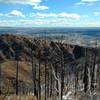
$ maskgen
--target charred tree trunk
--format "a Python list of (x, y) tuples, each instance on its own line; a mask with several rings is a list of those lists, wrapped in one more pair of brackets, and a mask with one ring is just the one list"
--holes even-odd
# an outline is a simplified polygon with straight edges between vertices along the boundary
[(34, 93), (37, 98), (38, 96), (37, 90), (36, 79), (36, 61), (34, 57), (34, 81), (33, 79), (34, 85)]
[(85, 50), (85, 60), (84, 73), (84, 80), (83, 78), (84, 86), (84, 92), (87, 92), (88, 88), (88, 63), (87, 59), (88, 61), (87, 56), (87, 47)]
[(16, 66), (17, 64), (16, 69), (16, 95), (18, 95), (18, 75), (19, 65), (19, 61), (17, 57), (17, 61), (16, 64), (17, 62)]
[(38, 74), (39, 72), (38, 77), (38, 84), (39, 92), (38, 90), (39, 94), (38, 92), (39, 96), (38, 94), (39, 98), (38, 96), (39, 100), (41, 100), (41, 63), (40, 59), (41, 61), (40, 54), (40, 50), (39, 52), (39, 67)]
[(93, 56), (93, 64), (92, 69), (91, 82), (91, 91), (93, 91), (95, 86), (94, 85), (94, 84), (96, 80), (94, 79), (95, 73), (96, 60), (96, 49), (94, 49)]
[(36, 65), (35, 62), (36, 64), (35, 59), (33, 56), (33, 53), (32, 55), (32, 78), (34, 89), (34, 95), (37, 96), (37, 95), (36, 82)]
[(45, 59), (45, 100), (47, 100), (47, 59)]
[[(50, 70), (50, 98), (52, 96), (52, 92), (53, 84), (53, 80), (52, 69), (51, 69)], [(50, 67), (51, 68), (51, 65)]]
[(2, 88), (1, 84), (2, 80), (2, 76), (1, 71), (2, 73), (1, 68), (1, 62), (0, 65), (0, 96), (2, 93)]
[[(58, 67), (56, 63), (55, 64), (55, 73), (57, 78), (59, 76), (57, 75), (58, 73)], [(58, 91), (58, 81), (56, 79), (56, 88)], [(58, 93), (57, 91), (57, 95), (58, 97)]]
[(18, 50), (15, 51), (16, 55), (15, 53), (16, 64), (17, 62), (16, 67), (16, 95), (18, 95), (19, 82), (18, 84), (19, 78), (18, 80), (19, 76), (18, 78), (19, 70), (19, 66), (20, 56), (23, 51), (24, 46), (23, 43), (19, 43), (21, 44), (17, 46), (19, 47), (15, 48)]
[(33, 84), (34, 90), (33, 88), (34, 96), (36, 96), (38, 100), (38, 95), (36, 82), (36, 60), (34, 56), (34, 51), (33, 50), (34, 48), (32, 44), (30, 44), (30, 48), (31, 56), (32, 70), (32, 78)]
[(63, 93), (64, 85), (64, 61), (63, 56), (63, 52), (61, 50), (62, 55), (61, 53), (62, 57), (61, 55), (61, 69), (62, 67), (61, 76), (61, 100), (62, 100)]
[(78, 70), (76, 68), (75, 73), (75, 95), (76, 95), (78, 88)]
[(50, 87), (49, 82), (50, 78), (48, 77), (50, 76), (49, 73), (49, 65), (48, 67), (47, 78), (47, 96), (49, 99), (49, 85)]

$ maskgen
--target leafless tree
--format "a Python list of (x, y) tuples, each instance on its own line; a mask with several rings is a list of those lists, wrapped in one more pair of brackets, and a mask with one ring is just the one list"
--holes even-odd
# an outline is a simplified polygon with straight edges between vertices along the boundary
[(37, 85), (36, 76), (36, 71), (37, 73), (36, 68), (37, 70), (36, 66), (37, 68), (36, 62), (36, 58), (34, 57), (35, 53), (35, 51), (33, 51), (37, 48), (36, 47), (33, 42), (34, 41), (30, 41), (30, 48), (31, 56), (32, 70), (32, 78), (34, 90), (34, 95), (38, 98), (37, 86), (36, 83)]
[(60, 76), (57, 76), (56, 78), (56, 74), (54, 69), (53, 66), (51, 66), (53, 75), (55, 80), (58, 82), (58, 89), (55, 87), (54, 87), (56, 91), (57, 93), (58, 91), (58, 100), (61, 100), (61, 80)]
[(47, 100), (47, 59), (45, 57), (45, 100)]
[(2, 78), (1, 74), (2, 76), (1, 71), (1, 62), (0, 65), (0, 96), (2, 92), (2, 88), (1, 90), (2, 86), (1, 85), (1, 78)]
[[(93, 91), (95, 86), (94, 87), (95, 79), (95, 71), (96, 65), (97, 53), (97, 39), (95, 42), (95, 48), (93, 48), (93, 62), (92, 69), (91, 82), (91, 91)], [(96, 71), (96, 73), (97, 73), (97, 72)]]
[(17, 45), (15, 53), (16, 66), (16, 95), (18, 95), (19, 82), (19, 65), (21, 54), (23, 51), (23, 46), (24, 48), (22, 41), (21, 43)]
[(87, 47), (85, 50), (85, 59), (84, 72), (84, 76), (83, 80), (84, 84), (84, 92), (87, 92), (88, 88), (88, 64), (87, 51)]
[(39, 94), (38, 92), (39, 96), (39, 98), (38, 96), (39, 100), (41, 100), (41, 50), (38, 51), (39, 55), (39, 67), (38, 74), (39, 72), (38, 77), (38, 82)]
[[(63, 51), (61, 50), (61, 69), (62, 67), (61, 76), (61, 100), (62, 100), (63, 93), (64, 85), (64, 71), (65, 67), (63, 66), (65, 66), (64, 62)], [(64, 48), (60, 48), (62, 49)]]
[(16, 67), (16, 95), (18, 95), (18, 75), (19, 65), (19, 61), (17, 56)]
[(52, 91), (53, 87), (53, 77), (52, 73), (51, 64), (50, 65), (50, 82), (49, 80), (50, 84), (50, 97), (52, 97), (53, 89)]

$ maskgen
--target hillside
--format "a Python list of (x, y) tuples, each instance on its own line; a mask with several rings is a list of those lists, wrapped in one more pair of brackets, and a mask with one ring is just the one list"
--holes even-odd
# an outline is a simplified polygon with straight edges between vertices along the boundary
[[(1, 35), (0, 38), (0, 59), (3, 60), (10, 59), (10, 60), (12, 59), (16, 59), (17, 52), (18, 54), (19, 60), (24, 60), (28, 61), (30, 60), (31, 52), (31, 48), (35, 53), (36, 51), (36, 50), (40, 48), (43, 52), (44, 48), (50, 49), (55, 48), (57, 48), (57, 46), (61, 46), (61, 43), (59, 43), (51, 41), (44, 40), (40, 39), (42, 40), (37, 39), (37, 40), (27, 36), (9, 35)], [(77, 59), (78, 58), (81, 56), (83, 56), (83, 50), (84, 48), (77, 46), (75, 46), (75, 47), (72, 51), (71, 47), (74, 47), (66, 43), (62, 46), (64, 51), (65, 50), (66, 50), (65, 54), (69, 54), (73, 53)]]
[[(87, 53), (89, 58), (91, 54), (92, 57), (93, 53), (97, 52), (96, 53), (97, 57), (96, 62), (96, 64), (100, 65), (100, 48), (96, 48), (96, 49), (93, 48), (81, 47), (77, 45), (72, 45), (65, 43), (51, 41), (40, 39), (33, 38), (29, 36), (14, 35), (10, 35), (6, 34), (8, 35), (0, 35), (0, 63), (1, 73), (2, 93), (6, 93), (9, 87), (9, 93), (15, 93), (16, 83), (16, 71), (17, 63), (18, 61), (19, 73), (18, 71), (18, 76), (19, 92), (24, 92), (24, 91), (28, 92), (33, 91), (32, 71), (32, 60), (35, 67), (36, 65), (36, 79), (38, 83), (39, 79), (38, 81), (39, 75), (39, 61), (41, 65), (40, 71), (41, 69), (40, 81), (43, 85), (45, 81), (44, 79), (45, 75), (44, 73), (45, 71), (45, 62), (48, 58), (48, 62), (55, 66), (55, 69), (57, 64), (58, 73), (57, 71), (58, 75), (62, 69), (62, 66), (60, 66), (61, 61), (60, 61), (63, 54), (63, 61), (65, 65), (65, 75), (67, 75), (70, 73), (72, 76), (74, 72), (75, 74), (76, 68), (79, 74), (79, 75), (83, 75), (80, 73), (83, 73), (83, 65), (85, 61), (85, 51), (87, 48)], [(90, 64), (91, 61), (93, 61), (89, 59), (88, 63)], [(51, 71), (49, 67), (46, 69), (50, 71)], [(48, 73), (47, 76), (48, 78)], [(47, 65), (49, 66), (49, 64)], [(92, 63), (91, 64), (92, 66)]]

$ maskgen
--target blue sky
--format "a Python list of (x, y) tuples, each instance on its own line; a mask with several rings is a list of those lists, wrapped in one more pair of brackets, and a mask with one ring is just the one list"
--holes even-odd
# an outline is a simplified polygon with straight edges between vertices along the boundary
[(1, 27), (5, 26), (21, 27), (100, 27), (100, 0), (0, 0), (0, 25)]

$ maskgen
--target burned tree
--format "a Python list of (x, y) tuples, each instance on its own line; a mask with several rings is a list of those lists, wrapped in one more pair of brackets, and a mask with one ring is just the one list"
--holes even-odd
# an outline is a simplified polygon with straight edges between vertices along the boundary
[(19, 74), (19, 63), (21, 59), (21, 55), (23, 51), (23, 49), (24, 47), (22, 42), (16, 45), (15, 55), (16, 65), (16, 95), (18, 95), (19, 82), (18, 84), (19, 80), (19, 76), (18, 78)]
[(95, 73), (98, 73), (96, 72), (95, 72), (96, 66), (97, 54), (97, 39), (95, 43), (95, 48), (93, 48), (93, 53), (92, 51), (93, 55), (93, 62), (92, 69), (91, 82), (91, 91), (93, 91), (95, 87), (96, 80), (95, 77)]
[(38, 92), (39, 96), (38, 94), (39, 98), (38, 96), (39, 100), (41, 100), (41, 52), (40, 48), (38, 52), (39, 54), (39, 62), (38, 75), (38, 87), (39, 91), (38, 89), (39, 93)]
[(18, 77), (19, 65), (19, 57), (18, 59), (19, 55), (19, 47), (16, 51), (15, 60), (16, 58), (16, 95), (18, 95)]
[(36, 83), (37, 85), (36, 78), (36, 68), (37, 70), (36, 66), (37, 68), (36, 62), (36, 58), (34, 57), (35, 55), (35, 51), (37, 48), (37, 46), (32, 42), (34, 41), (30, 41), (30, 46), (29, 44), (30, 50), (31, 54), (30, 52), (31, 56), (31, 60), (32, 66), (32, 78), (34, 90), (33, 88), (34, 95), (38, 98), (38, 95), (37, 86)]
[[(52, 70), (51, 68), (50, 70), (50, 97), (52, 97), (53, 91), (53, 79)], [(51, 67), (51, 65), (50, 63), (50, 69)]]
[(84, 72), (83, 82), (84, 84), (84, 92), (87, 92), (88, 88), (88, 60), (87, 51), (87, 47), (85, 50), (85, 59)]
[(44, 50), (44, 54), (45, 60), (44, 58), (45, 62), (45, 100), (47, 100), (47, 80), (48, 72), (47, 74), (48, 64), (48, 58), (49, 54), (48, 56), (49, 50), (49, 49), (45, 47)]
[(64, 85), (64, 67), (65, 69), (64, 65), (65, 66), (64, 62), (63, 49), (62, 44), (61, 47), (61, 69), (62, 67), (61, 74), (61, 100), (62, 100), (63, 93)]
[(1, 80), (2, 82), (1, 78), (2, 80), (2, 78), (1, 74), (2, 76), (1, 71), (1, 62), (0, 65), (0, 96), (2, 92)]

